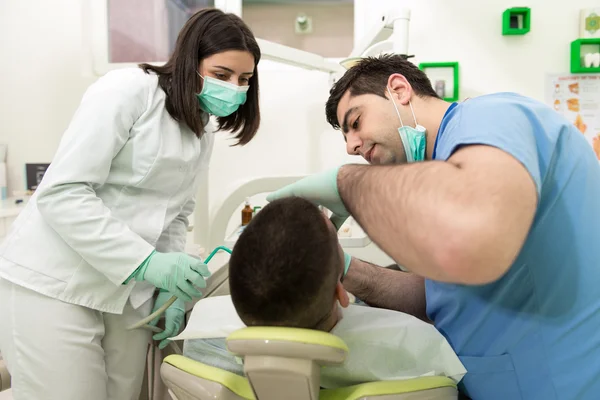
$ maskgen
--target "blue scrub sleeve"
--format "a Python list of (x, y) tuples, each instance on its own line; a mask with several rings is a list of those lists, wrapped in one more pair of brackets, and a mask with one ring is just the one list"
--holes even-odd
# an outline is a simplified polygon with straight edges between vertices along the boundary
[(487, 145), (501, 149), (515, 158), (527, 169), (535, 184), (538, 197), (540, 196), (542, 179), (540, 175), (540, 170), (535, 135), (535, 129), (542, 129), (528, 113), (527, 109), (522, 108), (513, 103), (499, 104), (492, 104), (470, 103), (466, 101), (462, 106), (460, 117), (447, 126), (441, 140), (439, 153), (443, 153), (445, 160), (462, 146), (471, 145)]

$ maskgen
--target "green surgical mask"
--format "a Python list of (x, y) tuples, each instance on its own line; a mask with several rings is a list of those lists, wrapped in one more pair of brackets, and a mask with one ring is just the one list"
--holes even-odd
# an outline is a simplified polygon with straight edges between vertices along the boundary
[(202, 90), (197, 96), (199, 102), (202, 109), (208, 113), (220, 117), (225, 117), (230, 115), (237, 111), (240, 106), (245, 103), (249, 86), (239, 86), (210, 77), (205, 77), (198, 75), (204, 80)]
[(415, 127), (407, 126), (404, 125), (398, 109), (395, 103), (392, 99), (392, 94), (388, 86), (387, 90), (390, 95), (390, 98), (400, 120), (401, 126), (398, 130), (405, 151), (406, 157), (408, 163), (422, 161), (425, 159), (426, 141), (426, 129), (422, 126), (418, 125), (411, 102), (409, 100), (409, 104), (415, 123)]

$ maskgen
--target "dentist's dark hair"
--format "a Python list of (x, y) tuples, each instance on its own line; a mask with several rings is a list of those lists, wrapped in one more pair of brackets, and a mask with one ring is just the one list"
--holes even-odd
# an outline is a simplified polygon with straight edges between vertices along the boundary
[(174, 51), (167, 63), (161, 66), (157, 66), (145, 63), (139, 65), (146, 73), (153, 72), (159, 76), (159, 84), (167, 95), (166, 104), (167, 111), (175, 120), (186, 123), (199, 138), (203, 134), (205, 124), (196, 94), (202, 90), (202, 80), (197, 73), (199, 66), (203, 59), (218, 53), (231, 50), (249, 51), (254, 58), (254, 73), (250, 79), (246, 102), (232, 115), (218, 118), (218, 129), (236, 133), (237, 144), (245, 145), (255, 136), (260, 124), (259, 95), (259, 84), (257, 66), (261, 57), (261, 51), (251, 30), (238, 16), (212, 8), (202, 10), (194, 14), (183, 27), (178, 36)]
[(340, 123), (337, 117), (337, 110), (340, 100), (348, 90), (352, 97), (367, 94), (374, 94), (386, 98), (386, 90), (389, 77), (396, 73), (403, 75), (409, 83), (417, 96), (439, 98), (426, 74), (404, 56), (395, 54), (386, 54), (376, 57), (369, 57), (361, 60), (347, 71), (340, 80), (336, 82), (330, 91), (330, 96), (326, 103), (326, 119), (334, 129), (340, 129)]

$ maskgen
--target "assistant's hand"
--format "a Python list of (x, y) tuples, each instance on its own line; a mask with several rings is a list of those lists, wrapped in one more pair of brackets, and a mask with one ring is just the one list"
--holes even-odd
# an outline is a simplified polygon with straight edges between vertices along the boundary
[[(163, 350), (171, 341), (166, 338), (175, 336), (179, 332), (185, 316), (185, 305), (183, 301), (178, 299), (170, 306), (169, 306), (165, 312), (165, 329), (163, 332), (155, 334), (153, 337), (154, 340), (161, 341), (158, 347)], [(167, 302), (173, 295), (166, 291), (161, 290), (158, 295), (152, 312), (154, 312)], [(158, 317), (149, 323), (155, 327), (161, 317)]]
[(203, 262), (184, 253), (164, 253), (154, 252), (141, 266), (135, 274), (136, 280), (144, 280), (149, 282), (160, 289), (168, 291), (179, 298), (185, 301), (191, 301), (193, 297), (199, 298), (203, 294), (195, 287), (206, 288), (206, 283), (205, 278), (209, 277), (210, 273), (207, 266)]
[(333, 214), (331, 218), (332, 223), (339, 229), (346, 219), (350, 216), (340, 197), (337, 184), (337, 177), (340, 167), (339, 167), (320, 173), (308, 176), (278, 190), (272, 193), (267, 196), (267, 201), (272, 201), (283, 198), (295, 196), (304, 198), (318, 205), (321, 205), (330, 210)]

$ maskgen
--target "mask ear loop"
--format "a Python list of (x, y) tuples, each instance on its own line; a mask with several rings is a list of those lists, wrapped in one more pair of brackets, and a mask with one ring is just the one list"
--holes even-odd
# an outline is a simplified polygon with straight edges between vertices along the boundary
[[(392, 94), (388, 86), (387, 89), (387, 90), (390, 96), (390, 101), (392, 101), (395, 110), (399, 118), (401, 125), (401, 127), (404, 127), (402, 119), (400, 114), (398, 108), (393, 100)], [(411, 109), (412, 111), (412, 106)], [(414, 112), (413, 115), (414, 117)]]
[(412, 104), (409, 99), (409, 106), (411, 110), (412, 115), (415, 123), (415, 128), (417, 128), (418, 124), (416, 118), (412, 105)]
[(204, 90), (205, 85), (204, 84), (205, 79), (200, 73), (197, 69), (196, 71), (197, 75), (201, 78), (202, 82), (202, 88), (200, 92), (197, 94), (202, 94)]

